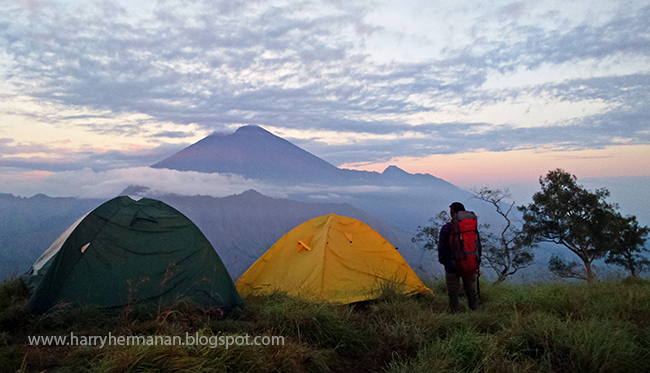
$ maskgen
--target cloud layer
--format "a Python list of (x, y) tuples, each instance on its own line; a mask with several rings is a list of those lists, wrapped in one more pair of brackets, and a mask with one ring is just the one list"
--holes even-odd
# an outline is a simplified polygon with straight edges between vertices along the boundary
[(297, 194), (308, 197), (314, 201), (331, 200), (346, 201), (346, 196), (369, 193), (396, 192), (405, 191), (402, 187), (386, 187), (369, 185), (337, 186), (302, 184), (286, 187), (244, 178), (239, 175), (185, 171), (144, 167), (131, 167), (97, 171), (87, 168), (69, 171), (50, 172), (34, 171), (26, 173), (16, 168), (0, 168), (0, 182), (2, 186), (2, 192), (28, 197), (40, 193), (55, 197), (99, 198), (104, 199), (112, 198), (131, 186), (148, 188), (148, 195), (178, 194), (183, 195), (205, 195), (217, 197), (224, 197), (252, 189), (270, 197), (285, 198)]
[[(611, 145), (650, 144), (650, 7), (634, 0), (610, 9), (597, 2), (583, 4), (584, 14), (561, 5), (552, 8), (520, 2), (498, 2), (483, 8), (470, 1), (453, 7), (406, 4), (394, 15), (391, 2), (283, 1), (163, 1), (153, 5), (133, 5), (106, 0), (95, 4), (54, 2), (0, 2), (0, 71), (4, 76), (4, 90), (39, 104), (85, 111), (83, 115), (36, 110), (19, 114), (55, 127), (75, 126), (82, 130), (106, 136), (140, 136), (161, 146), (175, 139), (174, 149), (196, 131), (231, 131), (240, 125), (257, 124), (280, 134), (287, 133), (293, 142), (333, 163), (377, 162), (400, 156), (421, 157), (432, 154), (460, 153), (480, 149), (495, 151), (542, 148), (573, 149), (600, 148)], [(83, 163), (96, 169), (148, 165), (156, 151), (139, 153), (74, 151), (78, 161), (41, 159), (34, 157), (3, 159), (1, 165), (21, 168), (54, 170), (79, 168)], [(0, 144), (4, 156), (38, 144), (4, 142)], [(430, 21), (437, 30), (418, 29), (417, 13), (440, 17)], [(114, 117), (136, 113), (147, 120), (114, 121)], [(155, 123), (173, 123), (174, 129), (164, 128)], [(45, 159), (58, 151), (44, 149)], [(407, 26), (397, 26), (401, 16)]]

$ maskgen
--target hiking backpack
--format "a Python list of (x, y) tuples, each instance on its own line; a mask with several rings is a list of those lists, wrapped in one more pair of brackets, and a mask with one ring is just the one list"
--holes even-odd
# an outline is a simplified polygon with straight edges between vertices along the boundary
[(479, 273), (480, 249), (480, 240), (477, 227), (477, 217), (472, 211), (460, 211), (452, 217), (452, 225), (450, 239), (451, 257), (458, 273), (462, 276), (466, 276)]

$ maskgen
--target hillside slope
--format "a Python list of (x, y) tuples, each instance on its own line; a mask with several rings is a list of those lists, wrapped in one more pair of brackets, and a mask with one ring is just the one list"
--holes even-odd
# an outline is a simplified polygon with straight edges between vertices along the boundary
[[(283, 235), (296, 226), (312, 218), (332, 213), (352, 217), (364, 222), (376, 230), (395, 246), (419, 275), (427, 276), (435, 270), (430, 264), (431, 260), (430, 253), (425, 253), (410, 241), (410, 237), (398, 231), (371, 215), (348, 204), (322, 203), (309, 203), (266, 197), (255, 191), (248, 191), (238, 195), (220, 198), (205, 196), (182, 196), (176, 195), (150, 196), (165, 202), (187, 216), (198, 226), (215, 248), (232, 276), (235, 280), (260, 256)], [(67, 227), (83, 215), (101, 204), (104, 200), (95, 200), (68, 198), (52, 198), (42, 195), (26, 198), (15, 197), (10, 195), (0, 195), (0, 265), (0, 279), (25, 273), (35, 261)], [(128, 188), (123, 194), (142, 194), (143, 188)]]
[(92, 199), (62, 198), (52, 198), (41, 194), (28, 198), (16, 197), (9, 194), (0, 194), (0, 279), (6, 278), (13, 275), (20, 275), (27, 271), (33, 263), (52, 243), (59, 236), (74, 222), (86, 213), (105, 201)]
[(252, 190), (240, 194), (222, 198), (204, 196), (190, 196), (168, 195), (154, 197), (178, 209), (195, 223), (211, 242), (235, 280), (283, 235), (298, 225), (313, 218), (332, 213), (357, 219), (369, 225), (395, 246), (418, 274), (427, 277), (437, 272), (432, 263), (431, 253), (426, 253), (411, 242), (410, 237), (369, 214), (348, 204), (324, 203), (309, 203), (268, 197)]

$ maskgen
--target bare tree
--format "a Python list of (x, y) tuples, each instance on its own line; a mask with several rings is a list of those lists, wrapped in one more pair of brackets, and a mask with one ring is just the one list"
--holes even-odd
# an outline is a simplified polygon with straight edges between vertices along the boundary
[(515, 227), (511, 214), (515, 204), (515, 200), (508, 204), (504, 200), (510, 199), (511, 195), (508, 189), (492, 189), (485, 187), (472, 191), (475, 198), (493, 205), (497, 212), (506, 222), (505, 226), (497, 236), (490, 233), (482, 235), (483, 249), (483, 256), (488, 266), (496, 272), (498, 277), (496, 281), (498, 283), (502, 282), (509, 276), (514, 274), (521, 269), (531, 266), (534, 262), (534, 256), (532, 249), (536, 246), (532, 243), (526, 243), (524, 234), (521, 227)]

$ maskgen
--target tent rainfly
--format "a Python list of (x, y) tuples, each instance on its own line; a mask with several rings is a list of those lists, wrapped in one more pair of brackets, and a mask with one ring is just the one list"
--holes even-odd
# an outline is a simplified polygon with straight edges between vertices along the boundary
[(298, 226), (283, 236), (240, 277), (236, 284), (237, 288), (241, 295), (280, 292), (285, 292), (289, 295), (338, 303), (351, 303), (376, 298), (378, 288), (388, 283), (397, 284), (396, 288), (401, 289), (406, 293), (431, 293), (396, 249), (382, 236), (363, 222), (352, 218), (332, 214), (312, 219)]
[(139, 301), (166, 303), (182, 297), (191, 298), (202, 306), (229, 308), (240, 303), (241, 299), (228, 272), (213, 247), (195, 224), (178, 211), (160, 201), (144, 198), (136, 201), (126, 196), (120, 196), (104, 203), (81, 218), (65, 231), (36, 262), (27, 281), (35, 290), (29, 303), (30, 312), (41, 313), (57, 305), (66, 304), (87, 304), (99, 307), (116, 307)]

